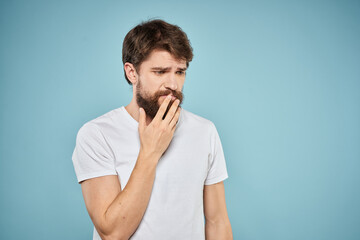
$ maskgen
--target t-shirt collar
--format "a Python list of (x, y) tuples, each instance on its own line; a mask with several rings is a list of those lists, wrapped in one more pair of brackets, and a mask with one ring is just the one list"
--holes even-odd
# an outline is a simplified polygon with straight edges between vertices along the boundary
[[(124, 114), (124, 115), (130, 124), (137, 129), (138, 127), (138, 121), (135, 120), (126, 109), (125, 106), (123, 106), (119, 109), (121, 109)], [(183, 108), (181, 108), (180, 113), (179, 119), (177, 125), (178, 128), (179, 126), (183, 120)]]

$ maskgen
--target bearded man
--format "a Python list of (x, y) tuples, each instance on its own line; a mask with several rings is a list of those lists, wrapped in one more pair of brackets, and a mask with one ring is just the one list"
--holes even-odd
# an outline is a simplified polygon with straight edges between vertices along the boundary
[(228, 177), (224, 155), (219, 136), (215, 126), (211, 121), (187, 111), (180, 107), (183, 100), (182, 90), (184, 83), (187, 69), (193, 57), (192, 48), (186, 34), (178, 26), (170, 24), (162, 20), (151, 20), (140, 24), (132, 29), (125, 37), (123, 45), (123, 58), (125, 79), (133, 86), (133, 98), (129, 104), (113, 110), (84, 124), (78, 132), (72, 158), (77, 179), (81, 186), (87, 210), (94, 226), (93, 239), (174, 240), (200, 239), (217, 240), (232, 239), (231, 225), (227, 214), (223, 181)]

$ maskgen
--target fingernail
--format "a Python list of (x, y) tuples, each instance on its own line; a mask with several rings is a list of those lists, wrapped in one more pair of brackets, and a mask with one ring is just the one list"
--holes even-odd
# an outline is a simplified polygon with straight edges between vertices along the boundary
[(167, 98), (170, 99), (171, 99), (171, 95), (167, 95)]

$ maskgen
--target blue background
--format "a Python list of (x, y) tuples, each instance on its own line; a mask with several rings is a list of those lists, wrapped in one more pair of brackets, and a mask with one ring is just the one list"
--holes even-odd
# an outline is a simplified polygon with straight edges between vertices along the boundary
[(0, 239), (92, 239), (92, 225), (84, 204), (80, 186), (77, 182), (71, 160), (77, 131), (85, 122), (130, 102), (133, 93), (123, 77), (121, 55), (122, 41), (128, 31), (143, 20), (158, 17), (180, 26), (188, 35), (194, 49), (194, 59), (190, 66), (184, 88), (184, 108), (214, 122), (221, 137), (230, 177), (225, 182), (227, 205), (235, 239), (253, 240), (360, 239), (360, 8), (360, 1), (204, 1), (0, 1), (0, 102), (1, 106), (0, 133)]

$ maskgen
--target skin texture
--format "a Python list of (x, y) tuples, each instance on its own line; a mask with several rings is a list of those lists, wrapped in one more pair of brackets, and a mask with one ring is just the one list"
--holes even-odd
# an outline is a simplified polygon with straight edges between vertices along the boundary
[[(168, 147), (172, 139), (180, 113), (180, 101), (173, 97), (161, 97), (157, 99), (159, 107), (155, 117), (148, 116), (144, 110), (137, 105), (136, 96), (140, 93), (147, 101), (157, 94), (166, 92), (170, 93), (181, 92), (185, 79), (186, 61), (180, 59), (176, 59), (166, 51), (154, 50), (146, 60), (141, 64), (138, 73), (131, 63), (125, 63), (124, 68), (128, 78), (133, 83), (133, 99), (125, 108), (128, 112), (139, 124), (140, 149), (136, 164), (127, 184), (123, 190), (117, 176), (106, 176), (84, 180), (81, 185), (86, 207), (94, 225), (102, 239), (129, 239), (140, 223), (149, 201), (155, 177), (157, 163)], [(223, 183), (214, 184), (204, 187), (204, 209), (206, 221), (206, 239), (232, 239), (231, 228), (226, 209), (225, 197)], [(137, 87), (141, 81), (141, 88)]]
[(230, 222), (228, 216), (226, 207), (224, 186), (223, 181), (215, 184), (209, 185), (204, 186), (204, 212), (206, 221), (205, 228), (205, 232), (206, 240), (229, 239), (233, 239), (232, 231)]
[[(154, 50), (144, 62), (139, 66), (139, 74), (131, 63), (125, 63), (124, 68), (128, 78), (131, 82), (133, 86), (133, 98), (129, 104), (125, 108), (134, 119), (138, 121), (139, 117), (139, 107), (136, 100), (137, 90), (139, 89), (138, 85), (140, 81), (142, 90), (141, 95), (147, 97), (151, 96), (159, 92), (170, 92), (174, 91), (181, 92), (185, 81), (186, 72), (182, 70), (186, 68), (186, 61), (175, 59), (171, 54), (166, 51), (160, 50)], [(149, 116), (147, 116), (147, 124), (153, 119)], [(160, 105), (165, 98), (162, 97), (158, 100)]]
[(148, 95), (144, 89), (142, 88), (141, 81), (139, 81), (136, 87), (137, 89), (137, 93), (136, 98), (138, 106), (144, 109), (146, 113), (150, 118), (154, 118), (158, 111), (159, 107), (159, 99), (163, 96), (171, 94), (172, 95), (172, 99), (170, 103), (167, 108), (167, 110), (165, 113), (165, 117), (175, 99), (176, 98), (180, 100), (180, 105), (183, 99), (183, 94), (179, 91), (172, 90), (168, 89), (163, 91), (158, 91), (154, 94), (152, 96), (148, 96)]

